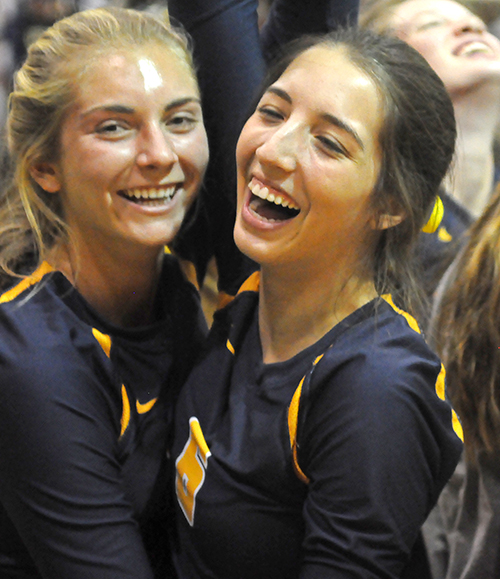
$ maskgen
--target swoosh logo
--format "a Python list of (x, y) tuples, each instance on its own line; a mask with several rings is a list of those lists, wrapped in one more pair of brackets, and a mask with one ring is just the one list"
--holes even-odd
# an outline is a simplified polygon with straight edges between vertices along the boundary
[(154, 406), (157, 401), (157, 398), (155, 398), (143, 404), (137, 400), (136, 403), (136, 408), (138, 413), (141, 414), (147, 413)]

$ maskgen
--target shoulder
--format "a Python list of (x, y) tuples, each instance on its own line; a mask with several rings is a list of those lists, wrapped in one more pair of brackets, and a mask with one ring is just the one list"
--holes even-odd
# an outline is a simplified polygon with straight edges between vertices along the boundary
[(349, 328), (318, 363), (310, 380), (309, 391), (305, 391), (301, 398), (302, 412), (323, 428), (328, 424), (333, 424), (348, 431), (355, 431), (357, 436), (375, 436), (377, 443), (390, 442), (392, 437), (403, 432), (441, 444), (449, 444), (461, 447), (458, 430), (453, 420), (452, 411), (448, 403), (443, 400), (445, 371), (438, 357), (428, 346), (409, 318), (388, 303), (382, 302), (374, 315)]
[(440, 360), (429, 347), (421, 333), (416, 322), (412, 317), (385, 300), (381, 300), (370, 315), (349, 327), (326, 353), (317, 370), (317, 380), (328, 377), (341, 376), (343, 384), (349, 384), (354, 391), (359, 390), (362, 396), (386, 396), (394, 386), (416, 387), (416, 382), (407, 379), (411, 376), (420, 377), (433, 388), (441, 369)]
[(104, 376), (106, 371), (102, 366), (109, 363), (98, 331), (81, 319), (60, 294), (72, 288), (67, 284), (63, 284), (65, 288), (58, 288), (53, 279), (44, 279), (40, 287), (15, 287), (0, 297), (0, 370), (2, 374), (2, 385), (0, 395), (4, 400), (7, 395), (19, 399), (23, 396), (31, 396), (41, 404), (50, 398), (49, 394), (69, 396), (72, 391), (71, 385), (76, 383), (88, 385), (83, 389), (88, 392), (94, 383), (101, 383), (97, 378), (98, 374)]

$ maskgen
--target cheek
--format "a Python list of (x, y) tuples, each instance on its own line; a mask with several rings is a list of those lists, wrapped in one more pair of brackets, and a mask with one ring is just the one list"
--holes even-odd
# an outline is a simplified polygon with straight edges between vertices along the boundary
[(92, 180), (112, 180), (121, 174), (125, 168), (129, 166), (135, 157), (135, 151), (131, 144), (126, 142), (109, 143), (103, 142), (93, 142), (87, 146), (73, 147), (69, 144), (66, 150), (72, 151), (70, 155), (65, 158), (63, 167), (68, 176), (72, 174), (85, 181)]
[(425, 36), (421, 35), (411, 36), (405, 38), (406, 42), (421, 54), (433, 68), (441, 61), (442, 56), (441, 56), (444, 44), (442, 39), (433, 35)]
[(205, 131), (203, 130), (193, 134), (192, 138), (187, 140), (177, 147), (177, 153), (183, 164), (191, 168), (193, 174), (192, 176), (198, 181), (202, 181), (209, 159), (209, 153), (207, 137)]

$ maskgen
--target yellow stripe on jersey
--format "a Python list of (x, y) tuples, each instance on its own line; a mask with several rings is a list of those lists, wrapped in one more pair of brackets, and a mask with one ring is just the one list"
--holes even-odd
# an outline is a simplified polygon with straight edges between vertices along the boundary
[(234, 355), (235, 353), (234, 347), (233, 346), (229, 340), (229, 338), (226, 343), (226, 346), (229, 351)]
[(439, 228), (438, 233), (438, 238), (441, 242), (448, 243), (452, 241), (453, 239), (452, 235), (448, 232), (444, 226), (443, 226)]
[[(122, 414), (120, 422), (121, 426), (120, 438), (123, 436), (130, 422), (131, 412), (131, 406), (125, 386), (122, 384), (121, 390), (122, 400)], [(105, 334), (94, 328), (91, 329), (94, 337), (97, 341), (108, 358), (110, 357), (110, 354), (112, 343), (110, 336)], [(139, 413), (145, 413), (153, 406), (157, 399), (155, 399), (145, 404), (146, 410), (140, 411), (140, 405), (138, 401), (136, 401), (137, 409)]]
[(30, 275), (26, 277), (15, 286), (9, 290), (3, 293), (0, 297), (0, 303), (5, 303), (11, 301), (17, 297), (27, 289), (37, 283), (47, 274), (55, 270), (45, 260), (37, 269), (37, 270)]
[[(445, 401), (445, 369), (443, 365), (441, 365), (441, 370), (436, 382), (436, 390), (438, 397)], [(452, 423), (454, 431), (463, 443), (464, 440), (463, 431), (461, 424), (455, 411), (452, 408)]]
[(297, 432), (298, 415), (302, 388), (305, 376), (300, 382), (293, 396), (289, 407), (288, 416), (288, 424), (290, 441), (293, 457), (293, 465), (298, 478), (303, 482), (310, 483), (309, 479), (302, 470), (298, 462), (296, 438)]
[[(392, 306), (395, 311), (404, 316), (411, 328), (417, 332), (421, 333), (417, 322), (411, 315), (397, 307), (394, 303), (390, 295), (386, 294), (381, 297)], [(445, 377), (446, 373), (443, 365), (441, 365), (441, 369), (436, 381), (435, 387), (436, 393), (440, 399), (445, 400)], [(453, 430), (463, 443), (463, 430), (455, 410), (451, 409)]]
[(98, 342), (109, 359), (110, 356), (111, 344), (111, 340), (110, 336), (102, 333), (96, 329), (92, 327), (92, 332), (95, 338)]
[(418, 333), (421, 333), (417, 321), (410, 314), (399, 308), (394, 304), (391, 294), (385, 294), (381, 296), (395, 311), (403, 316), (407, 321), (409, 325), (412, 329)]
[(122, 437), (126, 430), (129, 424), (130, 420), (130, 404), (125, 386), (122, 384), (121, 392), (122, 396), (122, 408), (123, 406), (121, 421), (121, 428), (120, 437)]
[[(298, 414), (303, 384), (306, 377), (305, 375), (301, 380), (292, 398), (288, 412), (288, 423), (290, 442), (292, 448), (294, 468), (299, 479), (306, 483), (310, 483), (309, 479), (302, 470), (298, 462), (297, 449), (297, 444), (296, 440), (297, 436)], [(324, 355), (324, 353), (316, 357), (313, 363), (313, 367), (321, 360)]]
[(256, 271), (247, 278), (238, 291), (238, 295), (239, 294), (246, 291), (252, 291), (256, 292), (259, 291), (260, 281), (260, 272)]
[(154, 398), (149, 401), (145, 403), (140, 403), (139, 400), (136, 400), (136, 407), (138, 414), (144, 414), (151, 410), (151, 409), (156, 403), (158, 398)]

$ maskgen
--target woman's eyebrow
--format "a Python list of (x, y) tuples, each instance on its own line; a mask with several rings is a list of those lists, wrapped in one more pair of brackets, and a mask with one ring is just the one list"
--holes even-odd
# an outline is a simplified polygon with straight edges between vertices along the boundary
[[(102, 111), (120, 114), (132, 115), (136, 110), (132, 107), (120, 104), (110, 104), (108, 105), (103, 105), (94, 107), (86, 111), (82, 115), (83, 118), (98, 111)], [(185, 105), (191, 103), (201, 104), (200, 98), (196, 97), (184, 97), (175, 100), (169, 103), (165, 106), (164, 111), (168, 112), (174, 109)]]
[(173, 109), (192, 103), (199, 104), (201, 105), (201, 101), (199, 97), (195, 97), (190, 96), (186, 97), (183, 97), (175, 100), (168, 104), (165, 108), (165, 112), (167, 112)]
[[(361, 149), (364, 151), (364, 145), (358, 133), (348, 124), (343, 121), (338, 117), (330, 113), (321, 113), (321, 118), (330, 124), (346, 132), (353, 137)], [(293, 102), (291, 96), (284, 90), (275, 86), (271, 86), (265, 92), (274, 94), (285, 101), (290, 104)]]
[(282, 89), (279, 88), (274, 86), (270, 86), (266, 91), (266, 93), (272, 93), (276, 95), (290, 104), (292, 104), (292, 99), (288, 93)]
[(320, 116), (327, 122), (346, 132), (353, 137), (363, 152), (364, 150), (364, 145), (361, 139), (356, 131), (350, 125), (346, 123), (336, 116), (332, 114), (328, 113), (324, 113)]

